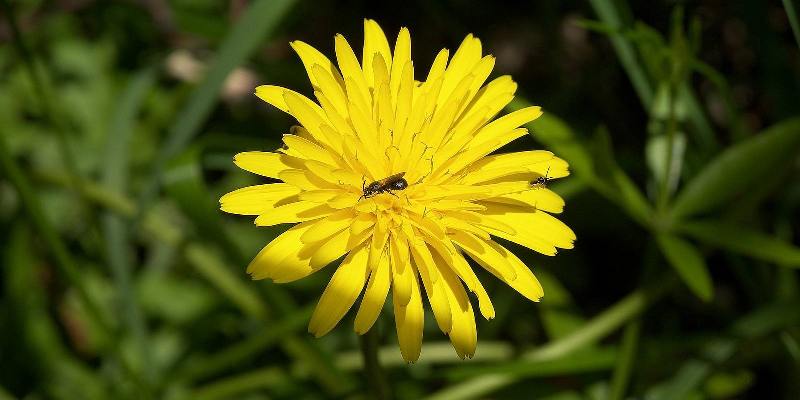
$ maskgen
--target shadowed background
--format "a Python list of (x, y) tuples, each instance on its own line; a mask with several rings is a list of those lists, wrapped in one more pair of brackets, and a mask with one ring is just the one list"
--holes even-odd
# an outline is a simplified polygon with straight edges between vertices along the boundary
[(541, 104), (546, 116), (528, 126), (532, 135), (514, 142), (508, 149), (547, 148), (570, 162), (573, 175), (550, 186), (568, 201), (561, 218), (577, 233), (576, 248), (549, 258), (509, 244), (543, 282), (545, 298), (534, 305), (486, 273), (478, 272), (494, 302), (498, 317), (478, 323), (478, 347), (474, 360), (460, 361), (428, 312), (420, 362), (405, 366), (397, 348), (390, 305), (376, 325), (381, 334), (381, 357), (395, 398), (699, 399), (794, 398), (800, 389), (800, 314), (798, 226), (800, 219), (800, 124), (797, 95), (800, 90), (799, 35), (795, 1), (547, 1), (475, 2), (462, 0), (401, 2), (266, 0), (0, 1), (0, 337), (0, 398), (58, 399), (155, 398), (178, 399), (369, 398), (351, 314), (321, 340), (306, 333), (307, 321), (335, 265), (287, 286), (248, 280), (244, 268), (260, 248), (287, 227), (256, 228), (250, 218), (221, 214), (216, 199), (232, 189), (260, 182), (258, 178), (234, 167), (231, 157), (242, 150), (275, 150), (294, 120), (253, 96), (255, 85), (272, 83), (312, 95), (304, 69), (287, 42), (301, 39), (333, 58), (333, 34), (342, 32), (359, 54), (364, 17), (378, 20), (392, 44), (401, 25), (410, 28), (417, 77), (423, 77), (439, 48), (455, 49), (466, 34), (474, 33), (498, 60), (492, 78), (509, 73), (519, 83), (518, 98), (508, 109)]

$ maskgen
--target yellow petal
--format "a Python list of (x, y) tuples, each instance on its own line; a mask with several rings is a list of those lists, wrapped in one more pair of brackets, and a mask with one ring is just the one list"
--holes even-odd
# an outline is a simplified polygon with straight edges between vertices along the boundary
[[(390, 256), (392, 271), (392, 281), (393, 285), (394, 301), (401, 306), (406, 306), (413, 297), (413, 287), (416, 283), (417, 279), (416, 275), (417, 273), (409, 263), (408, 254), (408, 245), (405, 243), (399, 244), (397, 240), (392, 240), (390, 247)], [(407, 256), (404, 258), (400, 257), (401, 251)], [(404, 250), (401, 249), (404, 245)]]
[(570, 248), (574, 247), (575, 234), (568, 226), (546, 213), (538, 210), (532, 212), (528, 209), (505, 204), (485, 202), (487, 209), (483, 214), (489, 219), (509, 225), (515, 230), (514, 234), (491, 229), (487, 229), (491, 234), (514, 242), (546, 255), (556, 255), (556, 248)]
[(411, 45), (410, 32), (406, 27), (402, 27), (399, 33), (396, 41), (391, 66), (392, 64), (391, 75), (391, 85), (390, 85), (393, 98), (397, 98), (397, 96), (401, 83), (403, 71), (407, 64), (411, 62)]
[(309, 275), (312, 271), (307, 260), (301, 260), (295, 257), (287, 258), (292, 254), (296, 254), (299, 250), (299, 245), (300, 237), (305, 231), (311, 227), (313, 223), (309, 222), (296, 225), (280, 235), (263, 248), (247, 267), (247, 272), (254, 279), (262, 279), (269, 278), (274, 279), (277, 275), (289, 280), (298, 279)]
[(313, 70), (315, 65), (319, 65), (334, 78), (337, 80), (338, 84), (343, 85), (343, 82), (341, 76), (336, 68), (329, 59), (313, 47), (301, 41), (294, 41), (289, 44), (295, 51), (301, 59), (313, 86), (319, 86), (319, 82)]
[(489, 141), (491, 139), (513, 130), (536, 119), (543, 114), (539, 106), (531, 106), (515, 111), (497, 119), (488, 124), (475, 134), (474, 143), (478, 144)]
[(370, 98), (365, 75), (360, 66), (358, 60), (349, 44), (342, 35), (338, 34), (335, 37), (335, 51), (338, 64), (345, 79), (346, 86), (352, 88), (347, 90), (348, 97), (352, 99), (357, 94), (364, 101)]
[(335, 211), (326, 205), (305, 201), (296, 201), (273, 208), (261, 214), (256, 218), (255, 223), (258, 226), (271, 226), (286, 223), (293, 223), (317, 219), (324, 217)]
[[(394, 291), (394, 311), (398, 340), (402, 356), (406, 362), (413, 363), (419, 358), (423, 333), (424, 319), (424, 314), (418, 280), (414, 277), (412, 281), (410, 300), (403, 306), (396, 291)], [(413, 268), (406, 268), (410, 271)]]
[(469, 34), (463, 41), (454, 54), (452, 59), (444, 75), (444, 80), (437, 104), (442, 104), (445, 99), (449, 96), (457, 85), (475, 66), (480, 61), (482, 54), (482, 48), (480, 40)]
[(220, 200), (221, 210), (230, 213), (242, 215), (258, 215), (269, 211), (275, 208), (280, 201), (291, 197), (299, 193), (299, 189), (291, 185), (280, 183), (269, 184), (245, 187), (226, 194)]
[(515, 278), (511, 280), (506, 279), (488, 268), (487, 270), (502, 280), (525, 297), (533, 301), (537, 302), (542, 298), (544, 294), (542, 286), (531, 270), (514, 254), (496, 242), (490, 242), (491, 247), (506, 260), (515, 272)]
[(443, 283), (441, 283), (440, 273), (429, 247), (423, 242), (416, 242), (411, 248), (415, 264), (420, 272), (424, 287), (435, 318), (440, 329), (446, 334), (450, 331), (452, 324), (451, 310), (448, 298)]
[(370, 87), (374, 87), (373, 59), (376, 54), (383, 58), (385, 65), (391, 69), (392, 60), (391, 53), (388, 41), (383, 31), (375, 21), (370, 19), (365, 19), (364, 24), (364, 46), (362, 56), (362, 66), (367, 85)]
[(367, 278), (367, 260), (368, 252), (366, 246), (361, 246), (349, 253), (333, 275), (322, 295), (309, 323), (308, 329), (315, 337), (319, 337), (329, 332), (342, 318), (352, 306), (363, 288)]
[(336, 157), (326, 150), (314, 143), (298, 136), (286, 134), (288, 135), (283, 135), (283, 141), (289, 148), (296, 151), (302, 155), (302, 157), (307, 159), (322, 162), (332, 166), (338, 165)]
[(514, 205), (521, 205), (528, 206), (551, 213), (558, 213), (562, 212), (565, 204), (564, 200), (556, 193), (546, 188), (537, 188), (522, 192), (509, 194), (494, 198), (489, 199), (486, 201), (504, 203)]
[(344, 81), (339, 77), (340, 81), (336, 80), (325, 67), (319, 64), (314, 64), (311, 69), (316, 80), (320, 92), (329, 100), (330, 100), (336, 112), (342, 116), (347, 116), (347, 101), (345, 93)]
[(243, 170), (263, 176), (277, 179), (280, 172), (292, 168), (289, 164), (297, 165), (297, 162), (292, 162), (291, 157), (277, 153), (267, 152), (252, 151), (239, 153), (234, 156), (234, 164)]
[(311, 243), (321, 241), (346, 228), (348, 228), (353, 221), (355, 214), (354, 210), (350, 209), (343, 209), (335, 212), (313, 224), (300, 238), (303, 243)]
[(490, 246), (491, 241), (478, 238), (468, 233), (457, 231), (450, 235), (451, 239), (477, 262), (484, 268), (508, 281), (513, 281), (516, 277), (516, 272), (511, 266), (508, 260), (505, 258), (503, 253), (500, 253)]
[(303, 249), (298, 253), (302, 256), (310, 256), (310, 265), (312, 269), (319, 269), (329, 264), (366, 241), (370, 236), (365, 233), (358, 235), (352, 235), (348, 229), (343, 229), (328, 239), (319, 243), (315, 243), (305, 244)]
[(474, 354), (477, 344), (477, 331), (474, 313), (471, 304), (463, 286), (453, 273), (446, 268), (440, 268), (444, 282), (444, 287), (451, 307), (452, 325), (449, 335), (452, 344), (460, 358), (471, 358)]
[(298, 121), (313, 137), (317, 142), (323, 145), (331, 145), (331, 139), (327, 138), (321, 128), (323, 124), (329, 124), (324, 115), (324, 111), (318, 106), (314, 107), (305, 102), (300, 95), (289, 92), (284, 92), (284, 99), (289, 109), (289, 111)]
[(366, 333), (372, 326), (378, 317), (383, 306), (388, 293), (390, 282), (390, 264), (388, 255), (384, 255), (371, 270), (370, 276), (365, 293), (355, 319), (354, 326), (356, 333), (360, 335)]

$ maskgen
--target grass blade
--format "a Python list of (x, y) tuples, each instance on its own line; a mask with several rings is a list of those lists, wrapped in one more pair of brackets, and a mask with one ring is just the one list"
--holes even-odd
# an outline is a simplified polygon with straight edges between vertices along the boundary
[(649, 78), (644, 68), (639, 61), (634, 47), (624, 35), (622, 32), (624, 27), (622, 12), (614, 0), (590, 0), (590, 3), (598, 16), (611, 30), (609, 37), (612, 44), (623, 67), (628, 75), (635, 90), (646, 110), (650, 110), (654, 97), (654, 91)]
[(153, 167), (146, 183), (140, 199), (140, 209), (144, 212), (155, 197), (159, 188), (161, 175), (166, 164), (171, 158), (181, 152), (198, 132), (215, 105), (220, 90), (230, 72), (245, 61), (259, 46), (262, 42), (275, 28), (294, 2), (294, 0), (259, 0), (250, 5), (222, 43), (211, 66), (202, 84), (194, 90), (188, 102), (178, 115), (170, 128), (165, 142), (161, 147), (153, 163)]
[[(146, 366), (152, 365), (150, 346), (147, 339), (146, 324), (137, 303), (136, 297), (131, 284), (132, 278), (131, 253), (127, 229), (123, 219), (111, 211), (105, 211), (101, 217), (104, 236), (106, 240), (106, 254), (117, 289), (118, 297), (118, 309), (126, 329), (131, 333), (141, 359), (139, 360), (140, 372), (146, 377), (145, 382), (152, 384), (156, 371)], [(154, 85), (156, 76), (156, 67), (151, 67), (137, 73), (120, 97), (120, 101), (112, 120), (104, 158), (103, 181), (105, 186), (124, 195), (128, 176), (128, 166), (130, 142), (136, 118), (146, 95)]]

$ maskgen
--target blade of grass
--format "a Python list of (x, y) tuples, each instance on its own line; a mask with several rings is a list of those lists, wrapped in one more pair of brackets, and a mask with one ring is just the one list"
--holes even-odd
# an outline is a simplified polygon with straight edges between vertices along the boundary
[(187, 398), (198, 400), (211, 400), (220, 399), (243, 398), (242, 394), (256, 390), (270, 387), (291, 381), (282, 368), (278, 367), (269, 367), (222, 379), (205, 385), (194, 390)]
[(790, 23), (796, 44), (800, 47), (800, 23), (798, 23), (797, 11), (794, 4), (794, 0), (783, 0), (783, 4), (788, 18)]
[(497, 363), (481, 366), (472, 366), (458, 367), (445, 374), (451, 380), (460, 380), (488, 374), (503, 374), (517, 378), (526, 378), (571, 375), (608, 370), (614, 367), (615, 362), (619, 355), (615, 348), (603, 347), (599, 348), (590, 348), (572, 353), (569, 357), (547, 360), (534, 361), (518, 360), (502, 363)]
[[(481, 341), (473, 358), (462, 360), (454, 356), (452, 344), (448, 342), (423, 342), (421, 353), (425, 355), (413, 365), (427, 365), (495, 362), (511, 359), (514, 354), (514, 348), (506, 342)], [(378, 357), (381, 364), (384, 368), (405, 368), (409, 365), (401, 356), (396, 345), (382, 346), (378, 351)], [(363, 359), (359, 351), (350, 351), (339, 353), (334, 362), (338, 368), (345, 370), (359, 370), (363, 368)]]
[[(522, 359), (530, 362), (553, 360), (569, 355), (575, 351), (595, 343), (618, 328), (625, 323), (638, 315), (651, 304), (661, 298), (673, 285), (674, 279), (662, 279), (658, 285), (645, 286), (633, 292), (590, 320), (579, 329), (568, 335), (523, 354)], [(481, 398), (490, 393), (515, 382), (517, 378), (504, 374), (488, 374), (451, 385), (425, 398), (429, 400), (448, 400)]]
[(262, 42), (275, 28), (295, 2), (294, 0), (259, 0), (252, 3), (245, 11), (223, 41), (211, 65), (203, 82), (194, 90), (188, 102), (178, 115), (169, 129), (167, 137), (155, 158), (152, 169), (147, 179), (139, 201), (139, 209), (144, 213), (157, 195), (163, 170), (169, 160), (181, 152), (195, 135), (196, 136), (216, 103), (218, 94), (230, 72), (243, 63), (257, 50)]
[(634, 47), (622, 32), (625, 26), (625, 22), (622, 17), (622, 12), (614, 0), (590, 0), (591, 5), (600, 19), (604, 24), (610, 28), (609, 38), (623, 67), (628, 75), (635, 90), (646, 110), (650, 110), (654, 96), (654, 91), (649, 78), (644, 68), (639, 61)]
[[(109, 211), (104, 211), (101, 217), (102, 221), (103, 234), (106, 239), (106, 254), (117, 290), (118, 309), (126, 330), (131, 333), (139, 356), (139, 372), (143, 374), (145, 383), (152, 385), (157, 375), (155, 370), (149, 367), (153, 362), (145, 321), (138, 306), (136, 296), (131, 287), (132, 273), (131, 261), (132, 257), (127, 230), (122, 218)], [(113, 116), (105, 152), (103, 176), (103, 182), (106, 187), (119, 193), (125, 193), (128, 176), (128, 166), (130, 142), (136, 119), (146, 94), (153, 88), (157, 69), (153, 66), (141, 71), (132, 79), (120, 97), (120, 102)]]

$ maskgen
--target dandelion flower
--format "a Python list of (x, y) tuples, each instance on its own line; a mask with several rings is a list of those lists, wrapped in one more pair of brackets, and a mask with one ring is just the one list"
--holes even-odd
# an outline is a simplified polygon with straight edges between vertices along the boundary
[(362, 335), (373, 326), (391, 290), (398, 341), (403, 358), (412, 363), (420, 356), (424, 320), (423, 297), (427, 299), (438, 327), (448, 336), (460, 358), (473, 356), (477, 342), (475, 314), (469, 292), (475, 296), (480, 314), (489, 320), (495, 316), (493, 305), (467, 258), (534, 302), (543, 297), (543, 289), (531, 270), (495, 238), (515, 243), (546, 255), (555, 255), (557, 248), (572, 248), (575, 237), (571, 229), (550, 214), (561, 212), (565, 203), (558, 195), (534, 182), (567, 176), (568, 163), (543, 150), (496, 154), (499, 148), (528, 133), (521, 126), (541, 116), (540, 107), (530, 107), (493, 119), (513, 99), (517, 85), (508, 75), (487, 82), (496, 58), (482, 55), (481, 41), (468, 34), (451, 58), (447, 49), (439, 51), (424, 80), (416, 81), (409, 30), (401, 28), (393, 49), (376, 21), (364, 20), (365, 36), (361, 64), (343, 35), (335, 36), (335, 63), (308, 44), (298, 41), (291, 43), (307, 71), (316, 101), (289, 89), (270, 85), (256, 87), (256, 96), (294, 117), (300, 123), (283, 136), (284, 146), (275, 152), (246, 152), (235, 155), (234, 164), (247, 171), (280, 181), (238, 189), (220, 198), (223, 212), (256, 216), (255, 225), (295, 224), (262, 249), (246, 269), (252, 278), (288, 282), (303, 278), (342, 258), (310, 319), (309, 331), (318, 337), (332, 330), (363, 293), (355, 318), (355, 331)]

